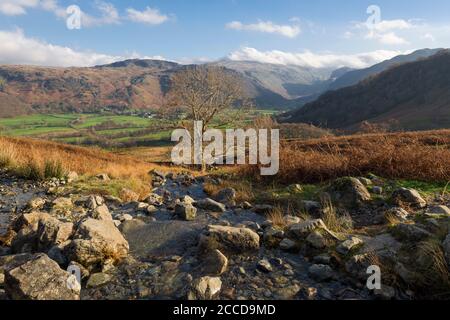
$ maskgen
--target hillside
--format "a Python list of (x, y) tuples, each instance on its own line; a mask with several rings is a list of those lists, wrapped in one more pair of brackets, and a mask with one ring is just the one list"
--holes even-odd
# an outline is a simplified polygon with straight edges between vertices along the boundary
[(395, 129), (414, 130), (420, 130), (442, 128), (448, 128), (450, 124), (450, 51), (442, 51), (429, 58), (393, 67), (374, 77), (365, 80), (356, 85), (327, 93), (323, 95), (316, 101), (308, 104), (301, 109), (291, 113), (288, 122), (303, 122), (335, 129), (355, 129), (364, 121), (381, 124), (389, 123), (394, 125)]
[[(156, 109), (162, 106), (164, 95), (169, 89), (171, 75), (184, 67), (173, 62), (154, 60), (127, 60), (106, 65), (87, 68), (57, 68), (26, 66), (0, 66), (0, 77), (5, 81), (0, 90), (0, 116), (4, 117), (34, 113), (63, 112), (98, 112), (102, 109)], [(240, 73), (246, 82), (248, 91), (255, 100), (259, 108), (267, 108), (280, 109), (296, 106), (295, 98), (316, 92), (316, 87), (330, 76), (331, 71), (325, 70), (316, 70), (297, 67), (287, 67), (256, 63), (223, 61), (217, 64)]]

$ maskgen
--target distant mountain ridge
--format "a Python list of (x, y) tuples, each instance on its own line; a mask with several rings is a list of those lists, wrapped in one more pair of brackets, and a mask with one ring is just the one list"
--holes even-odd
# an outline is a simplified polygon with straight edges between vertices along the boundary
[(327, 92), (317, 100), (304, 106), (298, 110), (290, 112), (287, 122), (301, 122), (334, 129), (354, 130), (365, 121), (377, 124), (386, 124), (390, 123), (398, 129), (407, 130), (417, 130), (450, 128), (450, 50), (441, 50), (433, 56), (391, 67), (375, 76), (366, 79), (353, 86)]

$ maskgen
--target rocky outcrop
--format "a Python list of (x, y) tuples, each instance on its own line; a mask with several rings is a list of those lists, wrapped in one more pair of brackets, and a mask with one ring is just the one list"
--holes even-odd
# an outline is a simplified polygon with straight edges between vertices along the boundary
[(400, 188), (395, 191), (392, 195), (392, 200), (397, 204), (400, 206), (404, 206), (405, 205), (409, 207), (418, 208), (425, 208), (427, 205), (427, 203), (422, 197), (417, 190), (404, 188)]
[(254, 253), (260, 248), (260, 238), (258, 234), (247, 228), (239, 228), (214, 225), (210, 225), (200, 239), (200, 248), (203, 249), (207, 248), (210, 249), (218, 249), (224, 252), (228, 252), (236, 254), (245, 253)]
[(350, 207), (356, 207), (370, 200), (371, 200), (371, 195), (367, 189), (358, 179), (350, 177), (346, 177), (335, 180), (327, 189), (327, 191), (333, 201), (339, 205)]

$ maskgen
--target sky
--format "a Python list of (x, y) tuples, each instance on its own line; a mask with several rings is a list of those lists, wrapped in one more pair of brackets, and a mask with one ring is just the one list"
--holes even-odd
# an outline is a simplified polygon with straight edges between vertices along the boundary
[(224, 58), (311, 67), (344, 67), (362, 68), (404, 53), (423, 48), (450, 48), (450, 0), (370, 0), (187, 0), (0, 0), (0, 64), (24, 64), (50, 66), (92, 66), (130, 58), (147, 58), (168, 60), (186, 64), (213, 61)]

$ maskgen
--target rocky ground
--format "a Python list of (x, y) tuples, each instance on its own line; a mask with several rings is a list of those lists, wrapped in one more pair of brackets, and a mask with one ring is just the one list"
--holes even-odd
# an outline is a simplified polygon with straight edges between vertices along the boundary
[[(450, 259), (449, 210), (450, 198), (442, 196), (425, 199), (415, 190), (400, 188), (387, 196), (383, 189), (383, 181), (376, 177), (338, 179), (331, 184), (324, 193), (337, 208), (313, 201), (303, 201), (304, 211), (297, 216), (286, 215), (282, 224), (271, 221), (266, 217), (273, 207), (263, 204), (235, 203), (236, 193), (233, 189), (223, 189), (213, 200), (202, 190), (206, 181), (214, 183), (216, 178), (210, 177), (195, 178), (189, 174), (152, 172), (154, 191), (143, 199), (127, 190), (128, 203), (111, 196), (73, 194), (70, 185), (77, 177), (74, 172), (66, 179), (35, 183), (19, 180), (3, 170), (0, 174), (0, 299), (300, 299), (419, 299), (424, 297), (449, 298), (444, 294)], [(380, 290), (369, 290), (366, 285), (367, 267), (377, 265), (381, 268), (383, 285)], [(109, 179), (105, 174), (93, 178), (101, 181)], [(78, 269), (81, 274), (81, 285), (77, 280)], [(329, 217), (336, 217), (334, 225)]]

